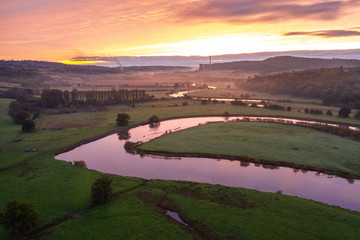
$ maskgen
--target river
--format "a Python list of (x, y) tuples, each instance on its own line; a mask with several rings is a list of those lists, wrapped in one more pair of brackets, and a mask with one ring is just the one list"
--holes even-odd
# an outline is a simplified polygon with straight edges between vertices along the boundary
[[(275, 169), (270, 169), (265, 166), (256, 165), (252, 163), (242, 164), (238, 161), (232, 161), (224, 159), (194, 158), (172, 158), (147, 155), (143, 156), (129, 154), (124, 149), (125, 140), (120, 140), (116, 133), (103, 138), (80, 146), (70, 151), (55, 156), (56, 159), (72, 162), (76, 160), (84, 160), (88, 168), (107, 173), (149, 179), (178, 180), (189, 181), (255, 189), (260, 191), (271, 192), (281, 191), (285, 194), (318, 201), (346, 208), (360, 212), (360, 180), (351, 180), (310, 171), (306, 172), (296, 171), (292, 168), (282, 167)], [(232, 121), (239, 117), (231, 117), (226, 120), (222, 117), (195, 117), (162, 121), (159, 126), (153, 127), (146, 125), (136, 127), (128, 130), (131, 137), (127, 140), (134, 142), (140, 141), (145, 142), (162, 135), (166, 132), (177, 131), (209, 122), (226, 121)], [(303, 120), (281, 119), (283, 121), (304, 122)]]

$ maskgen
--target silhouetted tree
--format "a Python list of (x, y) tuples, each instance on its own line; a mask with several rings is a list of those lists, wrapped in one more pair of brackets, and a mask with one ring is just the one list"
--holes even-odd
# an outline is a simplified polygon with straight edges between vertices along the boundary
[(12, 238), (17, 239), (23, 238), (27, 235), (39, 225), (39, 215), (36, 209), (34, 209), (33, 205), (29, 203), (21, 203), (16, 200), (14, 201), (8, 202), (3, 213), (0, 214), (0, 221), (2, 225), (4, 225), (5, 229), (10, 231)]
[(159, 123), (160, 122), (160, 118), (158, 116), (154, 115), (149, 118), (149, 122), (150, 124)]
[(112, 178), (106, 176), (96, 180), (93, 184), (91, 190), (91, 201), (93, 206), (103, 204), (109, 201), (112, 194), (112, 190), (111, 186), (112, 182)]
[(360, 120), (360, 111), (358, 112), (354, 115), (355, 118)]
[(326, 115), (331, 116), (333, 115), (331, 111), (329, 110), (327, 110)]
[(120, 113), (117, 115), (116, 124), (119, 126), (124, 126), (128, 125), (128, 124), (130, 117), (128, 114), (124, 113)]
[(30, 118), (30, 114), (28, 112), (21, 110), (17, 112), (14, 117), (14, 121), (16, 124), (20, 124), (24, 121)]
[(22, 125), (22, 131), (25, 132), (30, 132), (35, 130), (36, 125), (34, 121), (32, 120), (28, 120), (30, 119), (26, 120), (21, 123)]
[(22, 106), (21, 103), (20, 103), (17, 101), (12, 101), (9, 105), (8, 114), (13, 118), (14, 118), (16, 114), (20, 111)]
[(345, 108), (341, 108), (338, 113), (338, 116), (344, 118), (348, 118), (350, 113), (351, 113), (351, 109), (347, 107), (343, 107)]
[(59, 105), (63, 105), (65, 103), (64, 98), (63, 92), (61, 90), (55, 89), (44, 89), (41, 94), (41, 101), (44, 107), (51, 108), (55, 108), (59, 106)]

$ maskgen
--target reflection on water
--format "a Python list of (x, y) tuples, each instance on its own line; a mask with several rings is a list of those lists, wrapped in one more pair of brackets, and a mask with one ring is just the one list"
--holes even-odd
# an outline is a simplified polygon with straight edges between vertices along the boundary
[(118, 139), (121, 140), (126, 140), (130, 139), (131, 136), (128, 130), (122, 130), (124, 131), (120, 131), (116, 134), (118, 134)]
[[(309, 172), (283, 167), (277, 167), (266, 165), (220, 159), (196, 158), (182, 158), (162, 157), (143, 155), (130, 155), (124, 149), (125, 140), (119, 140), (118, 134), (114, 134), (78, 147), (68, 152), (57, 155), (56, 159), (68, 161), (84, 160), (89, 168), (106, 173), (150, 179), (181, 180), (255, 189), (262, 191), (273, 192), (281, 191), (286, 194), (314, 200), (355, 210), (360, 212), (360, 180), (349, 180), (342, 178), (309, 171)], [(199, 118), (189, 118), (164, 121), (155, 128), (151, 128), (147, 125), (137, 127), (129, 130), (130, 141), (135, 142), (141, 141), (145, 142), (169, 132), (177, 131), (209, 122), (225, 121), (222, 117), (201, 117)], [(236, 117), (230, 117), (228, 121), (236, 120)], [(282, 119), (286, 121), (298, 121), (293, 119)]]

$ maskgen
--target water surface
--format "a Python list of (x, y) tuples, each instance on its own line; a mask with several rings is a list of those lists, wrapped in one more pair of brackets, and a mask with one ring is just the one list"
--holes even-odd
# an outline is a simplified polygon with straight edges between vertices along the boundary
[[(72, 162), (76, 160), (84, 160), (88, 168), (107, 173), (149, 179), (180, 180), (224, 185), (235, 187), (241, 187), (268, 192), (275, 192), (280, 190), (285, 194), (314, 200), (354, 210), (360, 211), (360, 180), (351, 181), (343, 178), (310, 172), (303, 172), (285, 167), (279, 167), (275, 169), (250, 163), (242, 164), (238, 161), (233, 161), (222, 159), (196, 158), (168, 158), (147, 155), (143, 156), (130, 154), (125, 151), (123, 146), (126, 140), (119, 140), (118, 134), (114, 134), (78, 147), (68, 152), (57, 155), (56, 159)], [(140, 141), (145, 142), (162, 135), (166, 132), (184, 129), (213, 121), (226, 121), (221, 117), (197, 117), (162, 121), (159, 126), (152, 127), (148, 125), (140, 126), (129, 130), (129, 141), (135, 142)], [(289, 123), (305, 122), (303, 120), (285, 119), (280, 119)], [(235, 120), (237, 117), (229, 117), (227, 121)], [(258, 116), (250, 118), (256, 120)], [(269, 117), (263, 119), (275, 119)]]

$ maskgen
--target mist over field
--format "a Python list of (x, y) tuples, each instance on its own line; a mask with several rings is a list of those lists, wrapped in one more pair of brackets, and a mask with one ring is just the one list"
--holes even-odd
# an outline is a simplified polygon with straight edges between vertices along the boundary
[[(93, 65), (111, 67), (118, 67), (118, 61), (124, 66), (177, 66), (198, 67), (200, 63), (209, 63), (209, 56), (122, 56), (106, 57), (88, 56), (86, 57), (74, 57), (72, 61), (106, 61), (104, 62), (90, 64)], [(295, 51), (273, 52), (250, 53), (246, 54), (213, 55), (211, 59), (212, 63), (220, 63), (236, 61), (257, 61), (266, 59), (271, 57), (282, 56), (307, 57), (308, 58), (320, 58), (329, 59), (333, 58), (346, 59), (360, 59), (360, 49), (354, 49), (352, 50), (319, 50)], [(113, 61), (115, 57), (117, 61)]]

